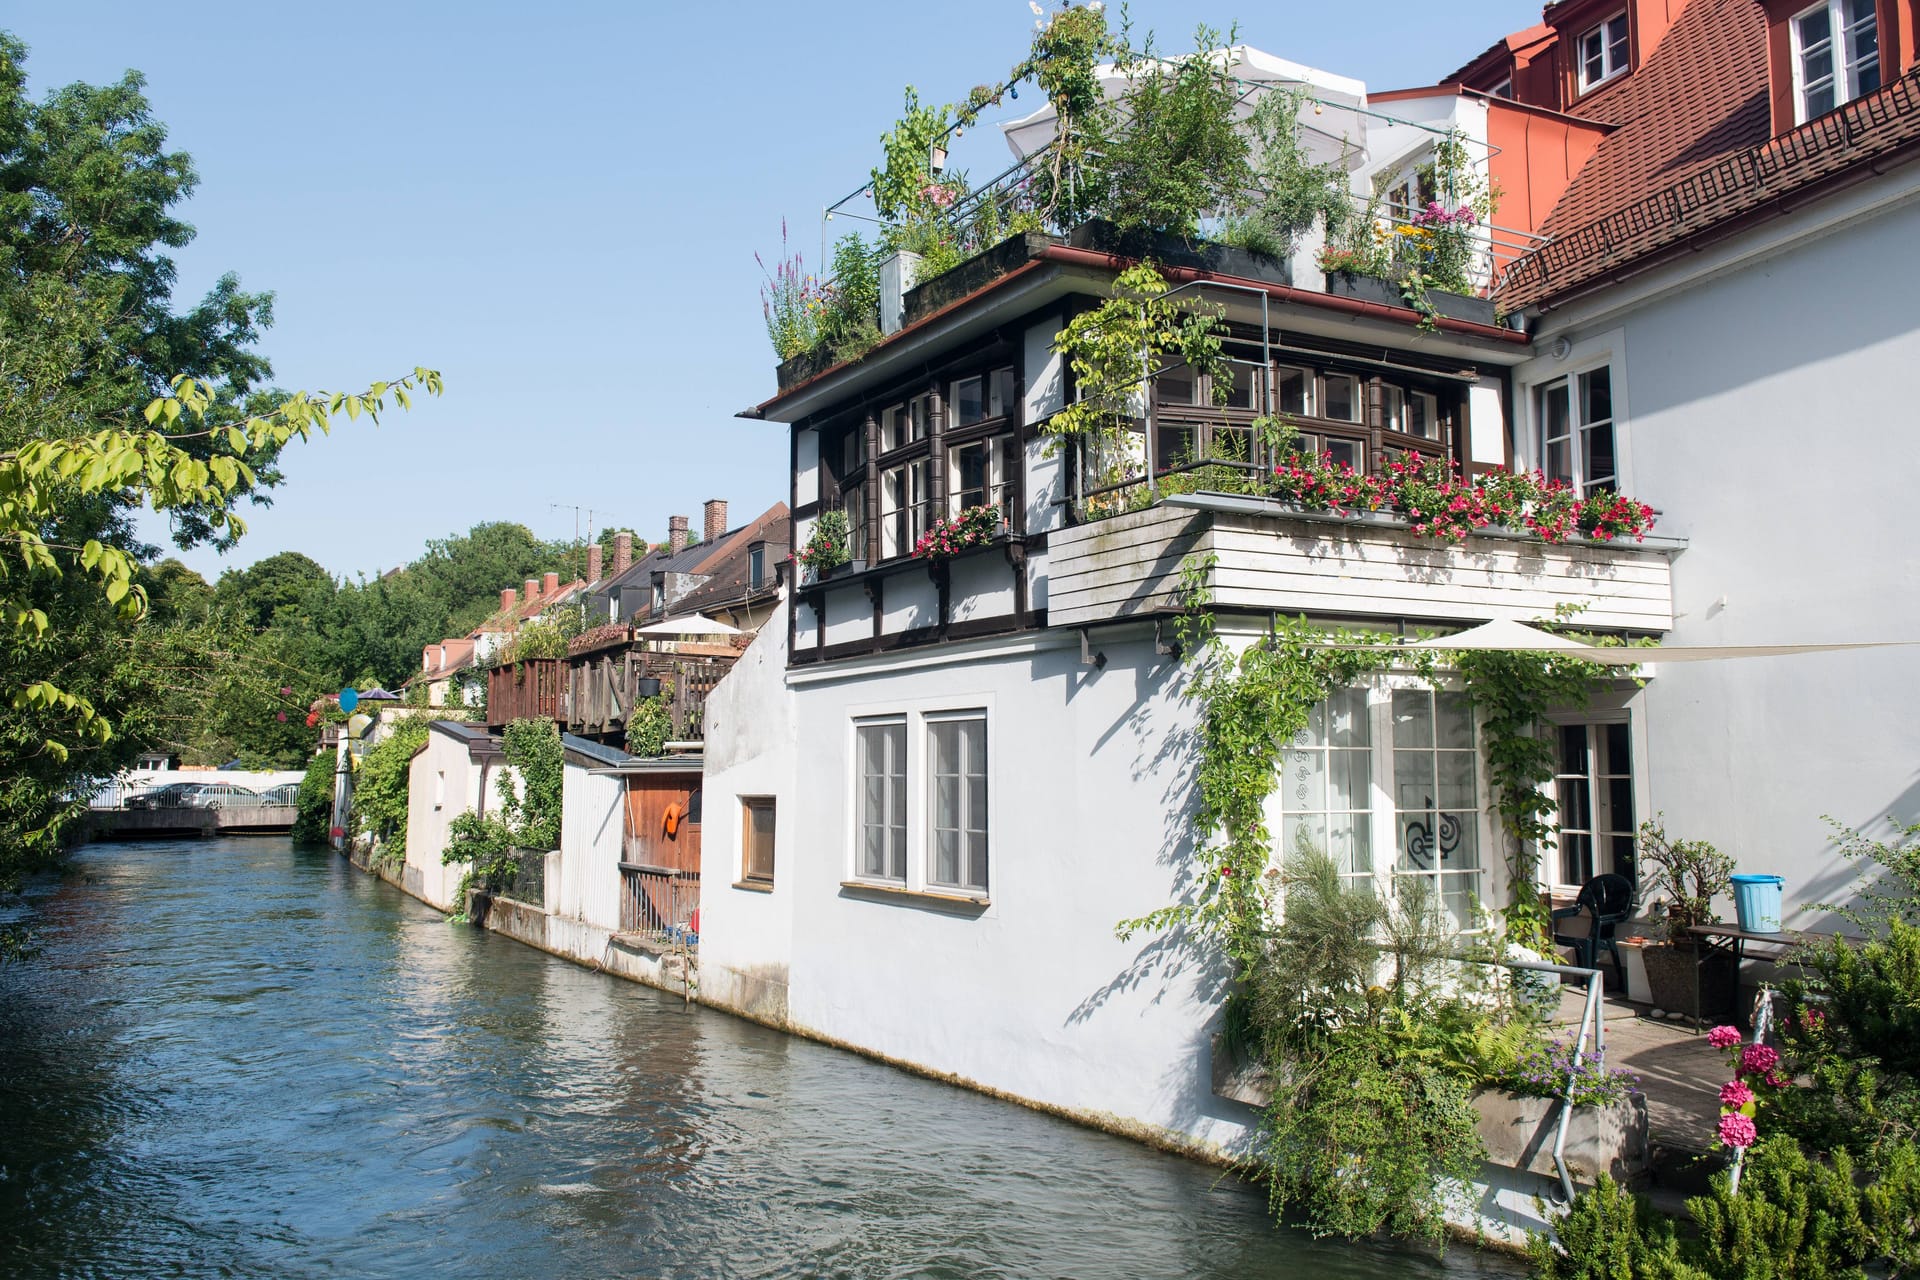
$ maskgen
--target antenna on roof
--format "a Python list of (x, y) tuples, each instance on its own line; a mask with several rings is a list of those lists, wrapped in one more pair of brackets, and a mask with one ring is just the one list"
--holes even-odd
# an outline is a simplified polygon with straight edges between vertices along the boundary
[(586, 539), (590, 542), (593, 537), (593, 523), (596, 512), (576, 504), (550, 503), (550, 511), (572, 509), (575, 519), (573, 580), (583, 580), (584, 571), (581, 561), (585, 544), (581, 540), (580, 522), (583, 511), (587, 521)]

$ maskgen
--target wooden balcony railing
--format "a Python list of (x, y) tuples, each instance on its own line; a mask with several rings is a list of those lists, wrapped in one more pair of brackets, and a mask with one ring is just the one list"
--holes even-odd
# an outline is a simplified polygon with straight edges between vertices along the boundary
[(1553, 617), (1559, 604), (1580, 605), (1579, 623), (1597, 629), (1659, 634), (1673, 627), (1670, 553), (1680, 544), (1670, 541), (1548, 544), (1532, 538), (1488, 531), (1454, 544), (1414, 534), (1400, 521), (1291, 511), (1259, 500), (1196, 495), (1052, 533), (1048, 549), (1048, 624), (1079, 626), (1176, 612), (1183, 564), (1206, 565), (1205, 586), (1215, 610), (1465, 624), (1501, 619), (1526, 622)]
[(620, 933), (662, 945), (683, 942), (697, 944), (697, 915), (699, 904), (699, 872), (621, 862)]
[(519, 719), (548, 719), (563, 722), (568, 673), (566, 661), (560, 658), (531, 658), (492, 668), (488, 673), (487, 725), (497, 730)]

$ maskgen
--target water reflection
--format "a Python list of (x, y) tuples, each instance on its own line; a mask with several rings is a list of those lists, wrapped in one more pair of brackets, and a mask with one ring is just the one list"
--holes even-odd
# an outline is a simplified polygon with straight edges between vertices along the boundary
[(0, 1274), (26, 1276), (966, 1276), (1349, 1276), (1515, 1272), (1504, 1263), (1457, 1248), (1442, 1263), (1379, 1249), (1317, 1244), (1269, 1225), (1260, 1192), (1203, 1167), (697, 1008), (457, 925), (323, 853), (268, 840), (96, 847), (80, 859), (81, 876), (38, 900), (44, 955), (0, 975)]

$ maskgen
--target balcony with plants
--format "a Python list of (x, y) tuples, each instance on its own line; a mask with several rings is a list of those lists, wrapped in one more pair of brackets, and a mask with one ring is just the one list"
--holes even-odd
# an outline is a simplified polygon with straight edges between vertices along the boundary
[[(857, 190), (828, 207), (824, 218), (868, 226), (838, 237), (825, 263), (811, 268), (784, 233), (781, 254), (764, 268), (763, 308), (783, 390), (869, 352), (886, 337), (1054, 249), (1075, 249), (1267, 285), (1366, 301), (1404, 311), (1404, 323), (1432, 331), (1451, 320), (1491, 326), (1496, 316), (1482, 289), (1500, 233), (1492, 224), (1497, 199), (1485, 176), (1488, 148), (1459, 129), (1400, 121), (1367, 108), (1364, 85), (1303, 68), (1235, 43), (1236, 34), (1202, 27), (1184, 56), (1157, 52), (1151, 35), (1112, 26), (1098, 4), (1041, 13), (1028, 53), (996, 84), (979, 85), (958, 102), (933, 106), (908, 87), (901, 117), (880, 139), (880, 160)], [(994, 108), (1016, 111), (1022, 90), (1043, 100), (1037, 112), (998, 124), (1017, 159), (978, 184), (953, 159)], [(1426, 138), (1423, 163), (1374, 172), (1365, 142), (1369, 121)]]

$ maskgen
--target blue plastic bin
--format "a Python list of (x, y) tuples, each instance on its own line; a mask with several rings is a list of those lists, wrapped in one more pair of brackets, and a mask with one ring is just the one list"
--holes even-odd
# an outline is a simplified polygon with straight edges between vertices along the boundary
[(1781, 931), (1781, 920), (1783, 877), (1776, 875), (1754, 874), (1736, 874), (1731, 877), (1739, 929), (1753, 933), (1776, 933)]

